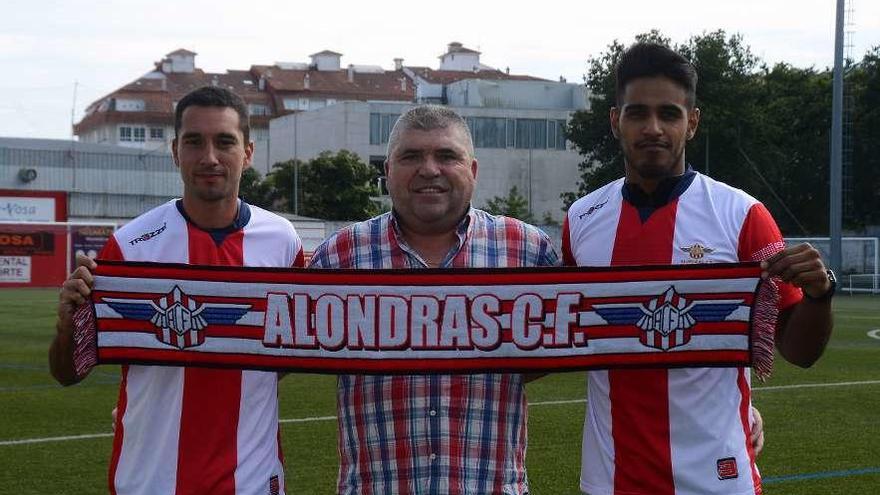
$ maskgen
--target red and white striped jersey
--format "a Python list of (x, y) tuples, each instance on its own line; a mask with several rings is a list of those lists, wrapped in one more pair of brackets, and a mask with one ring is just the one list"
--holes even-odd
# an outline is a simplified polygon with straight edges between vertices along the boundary
[[(644, 369), (588, 371), (588, 405), (583, 432), (581, 490), (591, 495), (754, 495), (762, 492), (759, 474), (749, 440), (751, 428), (750, 391), (750, 370), (746, 368), (700, 368), (692, 369)], [(691, 171), (682, 182), (679, 195), (653, 210), (646, 219), (624, 196), (624, 179), (617, 180), (576, 201), (568, 211), (563, 230), (563, 256), (568, 265), (593, 266), (676, 264), (763, 260), (784, 247), (779, 229), (764, 206), (746, 193)], [(782, 283), (780, 309), (800, 301), (800, 290)]]
[[(117, 419), (109, 477), (110, 493), (115, 494), (284, 494), (284, 478), (278, 418), (277, 373), (271, 372), (194, 368), (127, 365), (122, 367)], [(178, 200), (166, 203), (138, 217), (117, 231), (104, 248), (98, 259), (212, 265), (278, 267), (303, 266), (302, 243), (290, 222), (259, 208), (240, 203), (238, 219), (231, 228), (209, 232), (199, 229), (185, 218)]]

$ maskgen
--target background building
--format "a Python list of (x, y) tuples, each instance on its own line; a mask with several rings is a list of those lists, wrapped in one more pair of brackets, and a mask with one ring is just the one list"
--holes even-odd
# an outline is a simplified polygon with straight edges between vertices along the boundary
[[(327, 50), (312, 54), (309, 62), (278, 62), (272, 65), (253, 65), (247, 70), (229, 70), (224, 73), (208, 73), (196, 67), (194, 51), (180, 50), (169, 53), (145, 75), (90, 104), (74, 131), (84, 145), (109, 145), (131, 149), (131, 153), (117, 150), (108, 153), (120, 155), (119, 167), (108, 175), (142, 173), (150, 177), (110, 191), (84, 191), (71, 196), (70, 201), (94, 202), (92, 206), (72, 206), (72, 211), (93, 211), (97, 216), (127, 214), (180, 192), (166, 181), (158, 189), (156, 159), (167, 168), (176, 102), (190, 90), (207, 85), (227, 87), (244, 97), (251, 114), (252, 137), (256, 146), (254, 168), (263, 175), (270, 173), (272, 164), (293, 158), (309, 159), (326, 150), (349, 149), (381, 169), (388, 133), (401, 112), (414, 103), (447, 104), (469, 119), (481, 167), (475, 203), (481, 207), (490, 197), (506, 195), (514, 185), (527, 198), (537, 219), (547, 214), (556, 220), (562, 219), (560, 193), (572, 188), (577, 180), (580, 157), (565, 144), (563, 129), (572, 112), (587, 107), (585, 86), (513, 74), (480, 63), (480, 53), (453, 41), (439, 58), (439, 68), (405, 66), (402, 58), (395, 59), (392, 71), (376, 65), (342, 65), (342, 54)], [(126, 203), (125, 196), (136, 196), (140, 199)]]

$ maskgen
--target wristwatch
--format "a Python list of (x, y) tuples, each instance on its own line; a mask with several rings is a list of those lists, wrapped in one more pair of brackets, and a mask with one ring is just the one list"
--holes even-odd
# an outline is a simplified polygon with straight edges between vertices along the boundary
[(835, 294), (837, 285), (837, 279), (835, 273), (830, 269), (826, 269), (826, 272), (830, 285), (829, 289), (825, 293), (820, 296), (816, 297), (811, 296), (805, 291), (803, 291), (804, 297), (811, 300), (817, 301), (821, 301), (829, 299)]

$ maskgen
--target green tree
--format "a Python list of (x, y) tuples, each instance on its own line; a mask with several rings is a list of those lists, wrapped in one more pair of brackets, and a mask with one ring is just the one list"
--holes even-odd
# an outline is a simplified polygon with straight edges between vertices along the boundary
[(331, 220), (363, 220), (371, 217), (378, 213), (379, 207), (371, 198), (378, 194), (376, 187), (377, 170), (364, 162), (356, 154), (346, 150), (341, 150), (336, 153), (326, 151), (304, 164), (300, 169), (301, 214)]
[(847, 77), (849, 92), (853, 99), (852, 139), (853, 147), (851, 176), (853, 189), (849, 222), (845, 217), (845, 225), (855, 229), (867, 225), (880, 225), (880, 44), (867, 52), (860, 63), (855, 66)]
[(519, 193), (517, 186), (513, 186), (505, 197), (497, 196), (489, 199), (484, 209), (488, 212), (495, 215), (502, 215), (521, 220), (528, 223), (534, 223), (534, 220), (529, 210), (528, 200)]
[(261, 180), (261, 174), (252, 168), (248, 168), (243, 171), (240, 183), (239, 196), (248, 203), (259, 207), (271, 209), (272, 205), (271, 190), (271, 184), (267, 181)]
[[(728, 35), (722, 30), (697, 35), (673, 48), (693, 62), (698, 74), (697, 104), (701, 110), (701, 123), (697, 135), (689, 144), (686, 156), (691, 165), (710, 176), (747, 191), (766, 204), (786, 234), (823, 234), (827, 232), (829, 139), (831, 100), (831, 75), (829, 70), (801, 69), (783, 63), (767, 68), (738, 35)], [(582, 178), (577, 192), (564, 194), (563, 199), (569, 204), (578, 197), (624, 174), (619, 145), (611, 134), (608, 117), (615, 93), (613, 68), (625, 47), (615, 40), (605, 52), (589, 60), (585, 82), (591, 93), (591, 109), (574, 114), (568, 129), (568, 137), (585, 158), (581, 164)], [(849, 78), (856, 103), (854, 129), (856, 146), (855, 203), (867, 205), (856, 214), (863, 223), (878, 211), (877, 181), (868, 170), (876, 170), (878, 120), (876, 88), (880, 84), (876, 50), (869, 53)], [(639, 36), (636, 40), (652, 40), (672, 46), (660, 33), (653, 31)], [(853, 226), (859, 223), (855, 219), (847, 224)]]

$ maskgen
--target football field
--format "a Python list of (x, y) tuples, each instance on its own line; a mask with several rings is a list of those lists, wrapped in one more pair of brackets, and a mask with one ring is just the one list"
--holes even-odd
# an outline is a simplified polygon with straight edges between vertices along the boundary
[[(880, 329), (880, 302), (880, 296), (835, 297), (835, 332), (823, 358), (812, 369), (800, 370), (778, 359), (774, 375), (766, 384), (755, 383), (754, 404), (762, 411), (766, 426), (766, 448), (758, 463), (765, 480), (766, 495), (880, 494)], [(118, 367), (107, 366), (96, 369), (84, 383), (65, 389), (56, 384), (47, 371), (47, 349), (54, 331), (54, 313), (57, 290), (2, 290), (0, 297), (0, 494), (87, 494), (107, 492), (107, 466), (111, 447), (110, 416), (118, 391)], [(529, 385), (529, 444), (527, 463), (533, 494), (577, 494), (580, 459), (580, 440), (585, 407), (584, 373), (551, 375)], [(280, 391), (283, 447), (286, 461), (287, 485), (289, 494), (334, 494), (336, 469), (335, 377), (314, 375), (288, 375), (281, 383)]]

